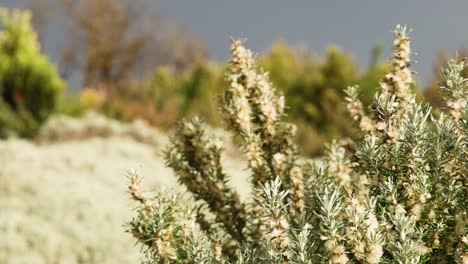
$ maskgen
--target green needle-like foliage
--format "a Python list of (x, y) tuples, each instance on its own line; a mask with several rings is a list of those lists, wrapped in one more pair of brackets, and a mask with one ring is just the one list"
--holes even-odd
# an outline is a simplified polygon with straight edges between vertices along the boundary
[[(468, 80), (460, 76), (466, 62), (451, 60), (443, 73), (444, 78), (441, 87), (445, 95), (446, 113), (435, 118), (428, 104), (416, 102), (412, 87), (414, 83), (410, 68), (410, 41), (405, 27), (398, 26), (395, 30), (394, 54), (391, 60), (391, 69), (384, 77), (369, 109), (365, 108), (359, 99), (359, 89), (356, 85), (347, 89), (347, 109), (363, 136), (355, 141), (350, 140), (328, 144), (324, 156), (310, 163), (302, 162), (292, 141), (296, 127), (284, 121), (285, 99), (278, 95), (269, 78), (257, 65), (252, 52), (242, 46), (242, 40), (233, 40), (231, 48), (232, 58), (226, 77), (229, 87), (221, 99), (221, 108), (229, 129), (237, 135), (251, 174), (252, 198), (241, 203), (235, 190), (226, 185), (230, 178), (223, 170), (221, 162), (221, 143), (204, 133), (202, 123), (197, 119), (191, 122), (181, 122), (166, 154), (167, 162), (193, 197), (170, 196), (159, 194), (152, 198), (145, 197), (139, 184), (140, 179), (136, 172), (132, 172), (130, 190), (132, 197), (139, 203), (138, 214), (130, 224), (130, 231), (146, 249), (148, 263), (370, 263), (468, 263), (468, 180)], [(203, 206), (195, 208), (190, 199), (196, 199)]]

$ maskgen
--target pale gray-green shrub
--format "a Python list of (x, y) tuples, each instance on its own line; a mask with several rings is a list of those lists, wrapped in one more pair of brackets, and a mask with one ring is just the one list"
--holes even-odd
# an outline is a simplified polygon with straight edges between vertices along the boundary
[(268, 74), (257, 68), (253, 53), (242, 46), (242, 40), (233, 40), (231, 48), (232, 58), (226, 79), (230, 86), (222, 98), (221, 105), (228, 127), (238, 136), (251, 173), (252, 199), (241, 201), (237, 192), (228, 185), (230, 177), (221, 166), (222, 142), (206, 134), (201, 121), (181, 122), (166, 153), (167, 165), (173, 169), (192, 196), (161, 194), (152, 196), (142, 191), (138, 172), (132, 170), (129, 190), (134, 200), (138, 201), (137, 215), (129, 225), (129, 230), (143, 246), (147, 263), (423, 263), (468, 263), (467, 204), (468, 123), (467, 80), (459, 75), (465, 65), (464, 61), (452, 60), (443, 72), (444, 82), (440, 85), (446, 96), (447, 113), (434, 118), (428, 105), (417, 103), (410, 88), (414, 83), (410, 69), (410, 42), (405, 26), (395, 28), (394, 54), (391, 60), (392, 69), (383, 79), (370, 109), (365, 109), (359, 100), (358, 87), (349, 87), (347, 91), (348, 111), (365, 136), (356, 142), (350, 140), (330, 143), (323, 158), (309, 164), (301, 162), (292, 140), (296, 128), (284, 121), (285, 98), (278, 96), (268, 78)]
[(112, 137), (116, 137), (131, 138), (139, 142), (151, 145), (161, 145), (165, 144), (166, 138), (160, 131), (152, 127), (143, 120), (135, 120), (127, 124), (108, 118), (94, 111), (87, 111), (82, 117), (78, 118), (62, 115), (55, 115), (48, 119), (41, 128), (37, 138), (39, 142), (44, 143), (62, 142), (72, 140), (83, 140), (95, 137), (101, 137), (105, 138)]
[[(82, 263), (117, 264), (139, 263), (139, 249), (124, 231), (126, 227), (122, 224), (132, 217), (134, 204), (128, 200), (126, 189), (126, 172), (129, 167), (138, 166), (143, 174), (153, 174), (158, 176), (145, 181), (149, 188), (156, 188), (160, 187), (181, 189), (177, 184), (176, 178), (166, 165), (163, 157), (155, 155), (155, 144), (145, 144), (134, 139), (115, 133), (105, 137), (60, 138), (56, 141), (38, 144), (32, 141), (14, 138), (0, 141), (0, 263), (15, 264), (43, 264), (56, 263), (75, 264)], [(225, 155), (224, 166), (228, 173), (239, 176), (231, 184), (236, 187), (246, 186), (248, 172), (243, 170), (245, 163), (232, 155)], [(88, 126), (86, 118), (73, 120), (72, 125), (65, 122), (66, 130), (73, 135), (82, 132), (81, 128)], [(167, 135), (163, 134), (157, 137), (157, 149), (163, 148), (168, 142)], [(238, 188), (241, 199), (246, 199), (248, 187)], [(209, 131), (220, 137), (224, 137), (220, 130)], [(54, 126), (49, 126), (49, 132), (53, 133)], [(79, 131), (72, 131), (75, 124)], [(56, 127), (63, 131), (58, 122)], [(121, 127), (130, 127), (122, 124)]]

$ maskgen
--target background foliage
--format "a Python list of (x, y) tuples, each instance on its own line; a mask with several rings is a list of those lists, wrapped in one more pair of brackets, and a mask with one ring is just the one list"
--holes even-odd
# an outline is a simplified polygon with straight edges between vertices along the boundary
[(41, 52), (36, 34), (30, 25), (31, 13), (26, 11), (0, 9), (0, 91), (1, 95), (0, 102), (0, 136), (4, 137), (11, 133), (16, 133), (21, 136), (30, 136), (34, 134), (40, 124), (54, 111), (65, 86), (63, 82), (58, 75), (56, 69)]
[[(222, 125), (217, 109), (219, 95), (226, 87), (223, 74), (227, 64), (214, 62), (204, 59), (206, 53), (201, 43), (183, 33), (176, 36), (167, 35), (162, 28), (151, 34), (144, 26), (135, 34), (127, 34), (135, 25), (147, 25), (145, 18), (154, 13), (144, 10), (144, 6), (128, 6), (126, 2), (110, 1), (111, 11), (119, 15), (119, 21), (124, 24), (112, 36), (128, 35), (128, 43), (112, 41), (93, 29), (96, 23), (101, 25), (98, 29), (105, 32), (108, 27), (100, 24), (100, 16), (92, 16), (91, 20), (83, 21), (83, 12), (101, 12), (104, 4), (90, 1), (75, 5), (64, 0), (62, 6), (66, 14), (73, 14), (71, 32), (76, 32), (76, 48), (62, 54), (62, 70), (71, 71), (81, 68), (84, 75), (83, 88), (78, 91), (70, 91), (58, 101), (57, 91), (62, 90), (64, 85), (57, 75), (53, 66), (33, 62), (37, 56), (26, 52), (22, 55), (34, 70), (49, 79), (39, 82), (31, 77), (20, 77), (29, 80), (28, 88), (33, 84), (40, 88), (24, 91), (27, 98), (33, 98), (32, 91), (54, 91), (53, 96), (34, 95), (39, 98), (47, 98), (33, 103), (41, 103), (43, 110), (26, 111), (15, 103), (3, 106), (1, 114), (4, 131), (20, 131), (20, 136), (34, 136), (40, 124), (52, 110), (72, 115), (80, 115), (88, 109), (100, 111), (109, 116), (126, 122), (140, 118), (162, 128), (172, 128), (180, 118), (200, 115), (212, 125)], [(359, 131), (353, 129), (351, 120), (345, 113), (343, 90), (350, 84), (359, 84), (364, 105), (369, 104), (380, 79), (388, 69), (388, 64), (380, 59), (381, 47), (377, 46), (372, 52), (371, 60), (365, 69), (361, 69), (350, 56), (335, 46), (329, 46), (322, 59), (304, 47), (290, 47), (281, 41), (275, 41), (268, 52), (259, 57), (259, 64), (266, 71), (270, 72), (270, 78), (277, 85), (277, 89), (288, 98), (286, 112), (288, 120), (293, 121), (298, 125), (297, 142), (301, 142), (300, 150), (307, 155), (316, 157), (323, 149), (323, 143), (347, 135), (355, 137)], [(20, 23), (27, 24), (28, 30), (21, 33), (30, 41), (38, 42), (28, 19)], [(151, 52), (156, 64), (139, 64), (138, 57)], [(4, 66), (10, 75), (23, 76), (28, 73), (17, 68)], [(153, 46), (163, 48), (164, 54), (154, 54), (148, 48)], [(3, 92), (3, 101), (11, 101), (12, 93)], [(154, 74), (137, 74), (140, 67)], [(36, 6), (34, 10), (38, 15), (45, 15), (43, 10)], [(10, 82), (3, 85), (3, 90), (13, 90)], [(185, 47), (176, 48), (172, 43), (185, 42)], [(185, 58), (183, 65), (175, 62), (180, 55)], [(122, 74), (114, 76), (106, 74), (107, 70)], [(39, 53), (38, 43), (32, 49)], [(18, 122), (18, 114), (23, 121)], [(83, 58), (76, 62), (75, 57)]]
[[(329, 47), (323, 59), (319, 59), (310, 51), (304, 49), (287, 47), (282, 41), (275, 42), (270, 51), (259, 57), (259, 65), (267, 71), (280, 92), (285, 95), (289, 107), (286, 111), (289, 120), (294, 120), (299, 126), (299, 136), (297, 140), (304, 143), (302, 150), (309, 155), (317, 155), (320, 151), (323, 142), (335, 138), (340, 138), (346, 135), (356, 135), (356, 131), (352, 129), (351, 120), (346, 114), (343, 98), (343, 89), (356, 82), (362, 87), (363, 100), (366, 104), (371, 101), (372, 95), (378, 85), (378, 81), (389, 67), (386, 63), (379, 62), (380, 52), (375, 52), (372, 61), (366, 71), (362, 72), (351, 57), (336, 47)], [(133, 98), (140, 103), (140, 109), (135, 109), (134, 105), (130, 103), (115, 104), (111, 102), (107, 109), (111, 116), (128, 120), (137, 116), (146, 118), (153, 124), (171, 127), (179, 118), (197, 115), (201, 116), (211, 124), (220, 125), (221, 121), (218, 110), (218, 97), (227, 85), (224, 79), (225, 64), (211, 63), (195, 64), (188, 70), (181, 73), (167, 67), (158, 68), (152, 78), (145, 82), (134, 86), (128, 86), (121, 90), (123, 98)]]

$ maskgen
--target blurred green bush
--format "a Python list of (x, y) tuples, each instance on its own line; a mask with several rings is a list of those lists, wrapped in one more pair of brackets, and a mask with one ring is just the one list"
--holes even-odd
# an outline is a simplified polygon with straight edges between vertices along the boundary
[(30, 23), (31, 15), (29, 11), (0, 9), (0, 95), (0, 137), (5, 137), (13, 134), (20, 136), (33, 136), (39, 127), (54, 110), (65, 86), (58, 74), (56, 69), (41, 52), (37, 37)]
[[(259, 58), (259, 63), (264, 70), (270, 72), (270, 77), (287, 99), (287, 113), (290, 120), (295, 122), (299, 127), (297, 140), (301, 142), (302, 150), (305, 154), (312, 156), (319, 154), (322, 149), (323, 142), (332, 139), (356, 134), (352, 127), (352, 121), (346, 111), (343, 100), (344, 96), (343, 90), (351, 84), (358, 83), (361, 87), (363, 102), (369, 104), (379, 81), (390, 67), (386, 64), (379, 62), (380, 52), (379, 47), (374, 51), (371, 62), (365, 71), (361, 71), (358, 66), (348, 54), (333, 46), (328, 48), (323, 59), (319, 59), (306, 49), (289, 47), (281, 41), (277, 41), (272, 46), (269, 52)], [(195, 115), (201, 116), (211, 124), (218, 125), (221, 119), (219, 115), (217, 97), (227, 86), (224, 80), (224, 74), (225, 64), (207, 63), (195, 65), (183, 73), (177, 72), (165, 67), (157, 68), (152, 78), (142, 83), (138, 83), (118, 89), (119, 95), (105, 104), (104, 111), (110, 116), (124, 120), (130, 120), (138, 117), (142, 117), (154, 125), (165, 127), (171, 127), (182, 117), (189, 117)]]
[(343, 100), (344, 96), (344, 89), (356, 82), (361, 88), (364, 103), (370, 103), (373, 95), (378, 87), (378, 82), (389, 69), (389, 65), (378, 62), (381, 54), (379, 46), (374, 51), (369, 65), (365, 72), (360, 71), (358, 66), (349, 55), (345, 53), (335, 46), (330, 46), (326, 51), (323, 59), (316, 58), (311, 52), (301, 48), (290, 48), (282, 42), (277, 42), (272, 45), (271, 51), (260, 59), (260, 64), (265, 70), (270, 72), (271, 79), (284, 94), (287, 99), (288, 113), (290, 120), (299, 125), (298, 141), (304, 153), (313, 156), (318, 154), (322, 149), (323, 143), (334, 138), (341, 138), (347, 136), (355, 136), (357, 132), (352, 127), (352, 121), (346, 111)]

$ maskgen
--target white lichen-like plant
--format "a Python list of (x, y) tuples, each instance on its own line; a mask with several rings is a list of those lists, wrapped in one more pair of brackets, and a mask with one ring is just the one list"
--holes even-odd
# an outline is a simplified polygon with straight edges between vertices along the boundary
[(251, 172), (252, 198), (242, 202), (236, 191), (227, 184), (230, 178), (223, 169), (221, 161), (222, 142), (205, 134), (202, 121), (181, 122), (166, 153), (167, 166), (173, 168), (179, 180), (192, 195), (184, 196), (164, 193), (153, 196), (143, 193), (137, 172), (131, 172), (130, 194), (139, 203), (137, 215), (129, 225), (129, 230), (143, 246), (147, 263), (403, 263), (468, 263), (468, 190), (467, 186), (468, 164), (468, 81), (459, 74), (465, 66), (464, 61), (451, 60), (443, 73), (444, 79), (441, 85), (447, 104), (446, 112), (435, 117), (427, 104), (417, 103), (412, 89), (413, 81), (410, 65), (410, 41), (405, 27), (398, 26), (395, 30), (394, 52), (391, 70), (380, 83), (380, 91), (376, 94), (372, 105), (367, 110), (359, 100), (358, 87), (349, 87), (346, 91), (349, 112), (362, 132), (363, 137), (355, 142), (348, 140), (329, 144), (324, 157), (309, 164), (301, 161), (293, 141), (295, 126), (284, 121), (285, 99), (278, 95), (268, 78), (268, 73), (263, 72), (257, 67), (253, 53), (242, 46), (243, 40), (233, 40), (231, 48), (232, 58), (226, 79), (230, 86), (221, 99), (221, 106), (228, 128), (239, 136), (239, 141)]

